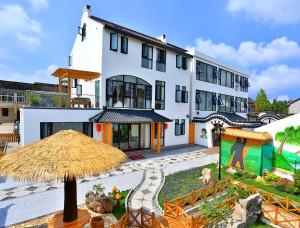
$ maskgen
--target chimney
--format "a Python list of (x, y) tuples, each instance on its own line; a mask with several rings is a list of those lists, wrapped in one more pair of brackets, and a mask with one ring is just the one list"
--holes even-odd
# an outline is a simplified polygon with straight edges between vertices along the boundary
[(85, 5), (83, 9), (83, 14), (84, 16), (88, 16), (88, 18), (91, 14), (91, 6), (89, 5)]
[(156, 38), (159, 40), (164, 43), (168, 42), (166, 40), (166, 35), (164, 34)]

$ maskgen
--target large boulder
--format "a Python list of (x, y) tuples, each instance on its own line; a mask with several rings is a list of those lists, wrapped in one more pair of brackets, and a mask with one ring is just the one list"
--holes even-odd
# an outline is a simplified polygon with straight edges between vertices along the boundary
[(263, 211), (261, 210), (262, 202), (261, 197), (259, 193), (247, 197), (246, 199), (241, 199), (237, 202), (235, 204), (234, 210), (232, 215), (233, 225), (232, 227), (237, 228), (244, 228), (249, 227), (255, 223)]
[(113, 209), (113, 196), (109, 195), (107, 196), (103, 193), (99, 194), (95, 194), (95, 193), (91, 191), (86, 194), (86, 198), (85, 200), (87, 208), (95, 212), (100, 214), (107, 213), (111, 213)]
[(212, 174), (212, 170), (208, 168), (204, 168), (202, 171), (202, 176), (199, 177), (198, 180), (201, 186), (204, 187), (208, 186), (212, 184), (213, 184)]

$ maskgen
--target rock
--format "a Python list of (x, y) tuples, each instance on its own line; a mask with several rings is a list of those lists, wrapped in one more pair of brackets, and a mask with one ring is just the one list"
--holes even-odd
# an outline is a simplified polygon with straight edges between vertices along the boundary
[(252, 195), (245, 199), (240, 199), (239, 202), (236, 202), (232, 216), (233, 222), (233, 223), (232, 227), (237, 228), (244, 228), (249, 227), (255, 223), (259, 217), (262, 212), (261, 210), (262, 202), (261, 198), (259, 193)]
[(233, 175), (233, 174), (237, 172), (237, 170), (232, 168), (233, 167), (231, 167), (227, 169), (226, 172)]
[(208, 186), (209, 185), (213, 184), (213, 180), (211, 174), (212, 170), (207, 168), (204, 168), (202, 171), (202, 176), (199, 177), (198, 180), (201, 186), (204, 187)]
[(105, 196), (105, 194), (95, 194), (95, 193), (91, 191), (86, 194), (86, 198), (85, 200), (87, 208), (95, 212), (100, 214), (107, 213), (111, 213), (113, 209), (113, 196), (107, 195), (109, 196)]

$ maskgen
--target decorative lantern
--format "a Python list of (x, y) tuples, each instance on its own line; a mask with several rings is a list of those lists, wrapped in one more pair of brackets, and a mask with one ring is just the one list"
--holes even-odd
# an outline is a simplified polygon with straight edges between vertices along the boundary
[(101, 132), (101, 124), (97, 123), (99, 124), (96, 124), (96, 130), (98, 133)]
[(167, 129), (168, 128), (168, 124), (166, 123), (164, 123), (164, 129)]

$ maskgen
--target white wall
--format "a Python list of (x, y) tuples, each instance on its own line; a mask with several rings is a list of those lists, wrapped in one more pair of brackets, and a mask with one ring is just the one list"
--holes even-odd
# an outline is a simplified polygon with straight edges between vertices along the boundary
[(300, 113), (300, 100), (299, 100), (297, 101), (296, 101), (293, 103), (289, 105), (288, 113), (291, 114), (293, 114)]
[[(25, 146), (24, 145), (40, 140), (40, 123), (43, 122), (89, 122), (89, 118), (90, 118), (102, 111), (98, 109), (73, 109), (41, 108), (20, 108), (20, 127), (21, 145)], [(96, 139), (100, 137), (94, 130), (94, 135)]]
[(295, 126), (295, 127), (300, 125), (300, 113), (282, 119), (271, 123), (255, 129), (253, 130), (260, 132), (267, 132), (269, 133), (275, 138), (276, 133), (284, 130), (286, 127)]

